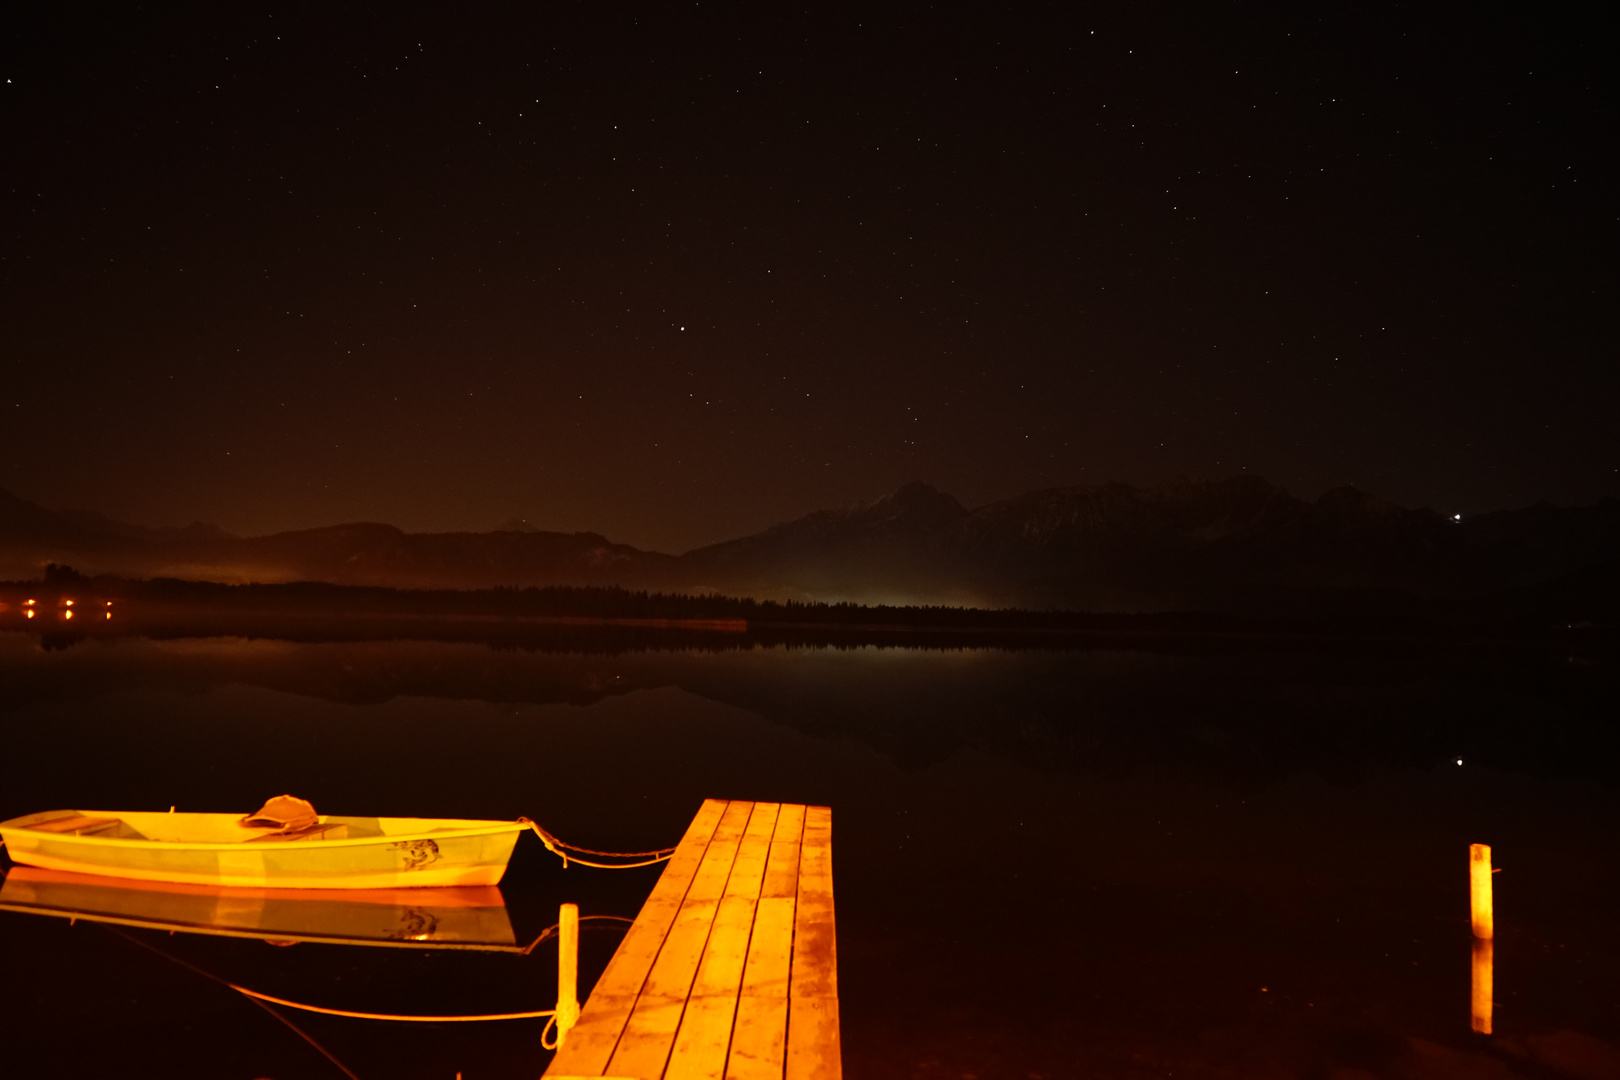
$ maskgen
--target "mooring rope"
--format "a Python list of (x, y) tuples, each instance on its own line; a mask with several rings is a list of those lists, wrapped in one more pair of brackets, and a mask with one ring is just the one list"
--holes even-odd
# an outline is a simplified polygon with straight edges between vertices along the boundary
[[(564, 842), (527, 817), (519, 817), (517, 821), (528, 826), (540, 839), (547, 849), (561, 858), (566, 869), (570, 861), (595, 868), (612, 869), (644, 867), (668, 860), (677, 849), (673, 847), (634, 852), (613, 852), (586, 848)], [(571, 856), (568, 852), (575, 852), (606, 857), (643, 860), (630, 863), (602, 863), (580, 858), (576, 855)]]
[(377, 1013), (334, 1009), (301, 1003), (264, 994), (236, 984), (142, 941), (114, 927), (106, 926), (109, 931), (140, 947), (146, 949), (203, 977), (227, 987), (256, 1002), (268, 1003), (314, 1013), (352, 1018), (410, 1022), (464, 1022), (554, 1017), (555, 1009), (529, 1011), (517, 1013), (428, 1016), (412, 1014)]
[[(545, 930), (527, 946), (521, 950), (521, 955), (530, 955), (542, 943), (549, 939), (560, 930), (560, 924), (554, 924)], [(590, 921), (615, 921), (627, 923), (633, 923), (633, 919), (624, 916), (608, 915), (584, 915), (579, 917), (579, 922), (584, 923)]]
[(351, 1070), (310, 1035), (266, 1003), (250, 999), (251, 1003), (276, 1020), (297, 1035), (341, 1071), (350, 1080), (360, 1080), (360, 1077)]
[(487, 1021), (525, 1019), (555, 1016), (556, 1009), (551, 1009), (511, 1013), (487, 1014), (426, 1015), (377, 1013), (336, 1009), (301, 1003), (268, 995), (222, 980), (218, 980), (231, 989), (252, 999), (308, 1012), (349, 1018), (426, 1023)]

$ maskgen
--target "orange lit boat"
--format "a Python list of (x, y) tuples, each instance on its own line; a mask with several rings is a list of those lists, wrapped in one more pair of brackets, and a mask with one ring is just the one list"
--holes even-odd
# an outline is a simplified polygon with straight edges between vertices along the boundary
[(62, 810), (37, 813), (0, 823), (0, 837), (14, 862), (33, 867), (116, 878), (238, 888), (311, 889), (389, 889), (452, 886), (493, 886), (502, 878), (519, 834), (532, 826), (526, 821), (366, 817), (313, 815), (295, 829), (283, 824), (256, 825), (236, 814)]

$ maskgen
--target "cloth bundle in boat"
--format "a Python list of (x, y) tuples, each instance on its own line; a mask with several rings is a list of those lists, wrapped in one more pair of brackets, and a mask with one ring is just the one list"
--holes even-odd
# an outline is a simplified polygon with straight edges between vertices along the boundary
[(292, 833), (307, 830), (318, 824), (318, 815), (312, 803), (294, 796), (283, 794), (267, 801), (261, 809), (241, 819), (239, 824), (249, 827), (276, 827), (278, 833)]

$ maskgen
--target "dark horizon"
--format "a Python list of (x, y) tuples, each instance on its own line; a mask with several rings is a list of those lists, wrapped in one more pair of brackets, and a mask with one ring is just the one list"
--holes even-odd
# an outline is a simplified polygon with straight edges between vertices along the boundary
[[(1093, 492), (1122, 487), (1139, 494), (1171, 491), (1183, 486), (1215, 488), (1239, 482), (1272, 486), (1282, 495), (1310, 504), (1350, 491), (1407, 512), (1432, 513), (1446, 519), (1454, 516), (1449, 507), (1403, 505), (1379, 492), (1351, 484), (1328, 489), (1313, 496), (1300, 495), (1253, 473), (1196, 479), (1183, 473), (1155, 483), (1134, 485), (1122, 480), (1102, 480), (1095, 483), (1060, 485), (1013, 492), (1005, 497), (977, 504), (958, 499), (953, 493), (922, 480), (908, 480), (890, 489), (869, 493), (840, 504), (803, 507), (781, 520), (773, 520), (748, 533), (719, 536), (689, 548), (671, 551), (640, 547), (589, 525), (573, 530), (548, 530), (526, 519), (514, 518), (484, 526), (439, 531), (413, 530), (395, 522), (352, 518), (323, 521), (294, 529), (260, 533), (233, 533), (216, 522), (193, 516), (165, 522), (140, 521), (117, 518), (98, 507), (51, 505), (0, 487), (0, 500), (8, 498), (88, 527), (98, 522), (112, 528), (128, 528), (160, 534), (198, 530), (232, 539), (262, 539), (298, 532), (317, 532), (348, 527), (380, 526), (411, 535), (483, 535), (508, 531), (596, 536), (614, 544), (623, 544), (653, 554), (679, 556), (755, 536), (819, 515), (853, 512), (878, 505), (908, 491), (921, 490), (950, 499), (971, 514), (1050, 492)], [(1600, 496), (1586, 504), (1559, 504), (1543, 498), (1529, 504), (1486, 507), (1466, 515), (1471, 522), (1485, 515), (1522, 513), (1540, 508), (1587, 510), (1620, 496)], [(7, 536), (0, 532), (0, 544), (5, 544)]]
[(400, 589), (489, 590), (611, 585), (642, 592), (888, 606), (1129, 612), (1195, 611), (1274, 616), (1497, 619), (1506, 611), (1551, 621), (1613, 624), (1620, 548), (1620, 499), (1567, 509), (1545, 504), (1466, 517), (1408, 508), (1347, 486), (1307, 503), (1253, 476), (1140, 490), (1120, 484), (1039, 491), (974, 509), (923, 483), (910, 483), (876, 500), (804, 514), (756, 533), (674, 555), (636, 548), (597, 534), (511, 528), (479, 533), (409, 533), (389, 524), (361, 523), (243, 538), (200, 524), (165, 531), (132, 527), (96, 514), (53, 513), (0, 492), (0, 578), (30, 579), (53, 566), (133, 581), (162, 579), (239, 585), (308, 583)]
[(413, 531), (484, 529), (517, 517), (557, 531), (592, 529), (642, 548), (683, 550), (922, 479), (977, 506), (1045, 486), (1257, 473), (1307, 499), (1344, 484), (1453, 513), (1620, 495), (1620, 369), (1614, 365), (1613, 170), (1601, 148), (1613, 94), (1600, 8), (1434, 11), (1191, 6), (1178, 12), (730, 11), (707, 5), (684, 10), (195, 8), (23, 13), (0, 46), (0, 123), (5, 133), (0, 486), (25, 498), (155, 524), (207, 519), (236, 534), (262, 534), (344, 520), (387, 520)]

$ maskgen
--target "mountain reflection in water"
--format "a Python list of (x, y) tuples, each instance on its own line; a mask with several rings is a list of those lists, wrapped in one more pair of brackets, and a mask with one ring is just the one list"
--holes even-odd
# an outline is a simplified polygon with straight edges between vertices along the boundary
[[(333, 812), (511, 818), (526, 814), (576, 842), (627, 851), (673, 843), (705, 795), (833, 805), (845, 1065), (850, 1077), (1275, 1076), (1620, 1076), (1620, 875), (1599, 856), (1620, 822), (1612, 744), (1616, 665), (1611, 645), (1569, 649), (1377, 642), (1048, 650), (775, 647), (663, 648), (669, 637), (621, 639), (594, 653), (564, 639), (530, 642), (110, 638), (46, 650), (28, 633), (0, 633), (0, 710), (9, 764), (0, 817), (71, 804), (231, 811), (294, 790)], [(339, 1076), (335, 1068), (243, 1000), (92, 925), (0, 914), (8, 1016), (34, 1037), (11, 1044), (12, 1065), (28, 1076), (119, 1074), (135, 1063), (168, 1076)], [(548, 1007), (555, 993), (555, 956), (264, 944), (150, 929), (123, 930), (202, 968), (284, 996), (382, 1012), (496, 1012)], [(360, 1077), (535, 1077), (544, 1066), (539, 1020), (489, 1025), (395, 1025), (302, 1016), (298, 1023)], [(525, 843), (502, 885), (514, 943), (527, 943), (570, 900), (589, 912), (634, 916), (658, 872), (569, 869)], [(1477, 1033), (1479, 968), (1468, 929), (1467, 849), (1490, 842), (1499, 864), (1492, 1034)], [(581, 987), (587, 989), (619, 939), (605, 931), (583, 937)], [(96, 1017), (97, 1039), (76, 1038), (82, 1017)]]

